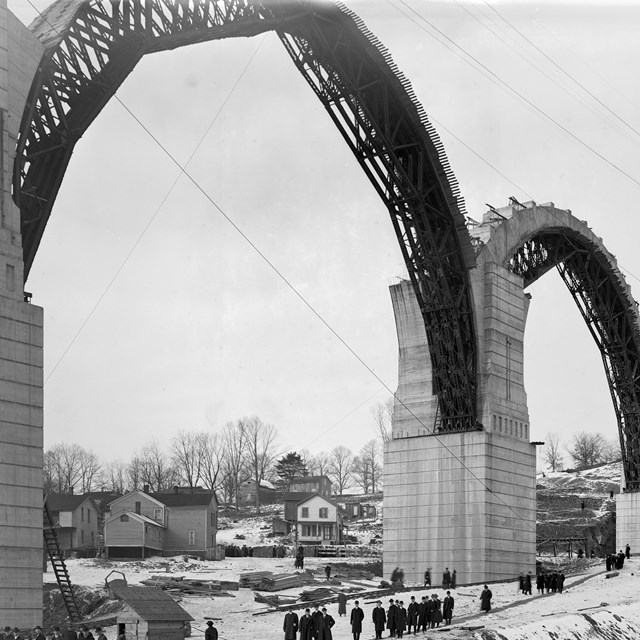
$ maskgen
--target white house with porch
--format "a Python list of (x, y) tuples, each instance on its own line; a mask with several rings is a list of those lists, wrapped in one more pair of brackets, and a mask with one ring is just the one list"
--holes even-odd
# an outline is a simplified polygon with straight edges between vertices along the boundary
[(335, 503), (319, 494), (313, 494), (298, 503), (296, 509), (296, 521), (298, 544), (305, 545), (329, 545), (340, 544), (342, 540), (342, 526), (343, 518), (341, 508)]

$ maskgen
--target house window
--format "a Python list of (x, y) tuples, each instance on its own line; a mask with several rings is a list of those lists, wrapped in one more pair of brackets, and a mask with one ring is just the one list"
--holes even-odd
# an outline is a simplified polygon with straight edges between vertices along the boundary
[(328, 508), (326, 507), (322, 507), (324, 508), (319, 508), (319, 517), (323, 519), (329, 518), (328, 517)]
[(188, 535), (188, 542), (189, 546), (195, 546), (196, 542), (196, 534), (195, 530), (189, 530)]
[(125, 514), (124, 514), (120, 516), (120, 521), (123, 522), (128, 522), (129, 520), (129, 516)]
[(157, 522), (162, 523), (162, 517), (163, 509), (161, 508), (154, 508), (154, 520)]
[(90, 524), (91, 520), (90, 516), (91, 512), (89, 508), (88, 507), (87, 512), (87, 520)]
[(135, 513), (139, 515), (141, 514), (141, 503), (138, 501), (136, 501), (135, 504)]
[(309, 508), (307, 507), (302, 507), (301, 510), (301, 517), (304, 518), (308, 518), (309, 516)]
[(81, 521), (84, 521), (84, 508), (81, 508)]
[(81, 532), (81, 542), (84, 543), (84, 529), (82, 529)]
[(216, 514), (215, 512), (211, 512), (211, 519), (210, 517), (212, 527), (216, 527)]
[(325, 525), (324, 528), (323, 536), (324, 540), (331, 540), (333, 537), (333, 526), (331, 525)]

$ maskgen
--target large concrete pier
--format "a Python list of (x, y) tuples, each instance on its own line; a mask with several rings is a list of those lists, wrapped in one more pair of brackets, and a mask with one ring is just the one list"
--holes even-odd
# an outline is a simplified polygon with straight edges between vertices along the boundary
[(2, 181), (0, 204), (0, 531), (0, 621), (24, 629), (42, 623), (42, 538), (43, 375), (43, 310), (26, 302), (23, 287), (22, 247), (20, 229), (20, 212), (11, 199), (11, 188), (13, 157), (18, 131), (28, 92), (42, 52), (41, 45), (21, 22), (8, 10), (6, 0), (0, 0), (0, 171)]

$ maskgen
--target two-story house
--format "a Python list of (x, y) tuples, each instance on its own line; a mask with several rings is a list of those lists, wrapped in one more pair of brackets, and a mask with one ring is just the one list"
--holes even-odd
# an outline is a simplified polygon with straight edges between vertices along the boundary
[(217, 518), (218, 505), (215, 494), (211, 492), (182, 493), (178, 492), (149, 494), (142, 490), (134, 490), (110, 503), (110, 516), (105, 518), (104, 531), (104, 541), (106, 556), (112, 558), (148, 557), (150, 555), (175, 555), (183, 553), (197, 555), (204, 557), (213, 557), (216, 544)]
[(304, 545), (332, 545), (341, 543), (343, 522), (342, 511), (338, 505), (325, 497), (318, 494), (314, 494), (303, 499), (296, 505), (297, 513), (296, 522), (298, 543)]
[(47, 494), (46, 501), (52, 521), (57, 534), (60, 547), (64, 554), (69, 555), (72, 551), (83, 555), (95, 554), (98, 538), (98, 514), (99, 510), (89, 494), (80, 495), (54, 494)]
[(289, 493), (316, 493), (327, 498), (331, 498), (332, 488), (332, 484), (330, 479), (324, 475), (320, 475), (316, 476), (304, 476), (292, 478), (289, 488)]

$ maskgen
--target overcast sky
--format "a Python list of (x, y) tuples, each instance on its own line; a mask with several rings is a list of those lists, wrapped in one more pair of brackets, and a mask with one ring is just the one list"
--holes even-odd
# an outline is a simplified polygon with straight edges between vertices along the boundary
[[(111, 100), (77, 146), (26, 287), (45, 310), (45, 445), (73, 441), (105, 458), (126, 457), (154, 438), (166, 444), (177, 430), (219, 429), (227, 421), (253, 414), (278, 427), (280, 450), (328, 451), (341, 443), (356, 450), (376, 435), (370, 407), (389, 398), (389, 392), (328, 330), (193, 185), (183, 177), (166, 197), (180, 171), (116, 100)], [(615, 3), (431, 2), (423, 0), (347, 1), (389, 50), (439, 131), (471, 216), (480, 219), (488, 203), (502, 207), (510, 196), (569, 209), (592, 228), (619, 261), (637, 298), (640, 285), (637, 211), (640, 193), (640, 78), (638, 74), (640, 5)], [(406, 272), (387, 212), (324, 110), (273, 34), (209, 43), (145, 57), (118, 91), (119, 98), (183, 165), (202, 141), (187, 170), (336, 332), (392, 390), (397, 385), (397, 342), (388, 286)], [(525, 375), (533, 440), (553, 430), (566, 439), (581, 429), (617, 438), (617, 427), (599, 353), (556, 271), (534, 284), (525, 343)], [(9, 0), (9, 8), (27, 24), (37, 15), (27, 0)], [(572, 140), (562, 126), (595, 151)], [(33, 0), (40, 11), (49, 3)]]

